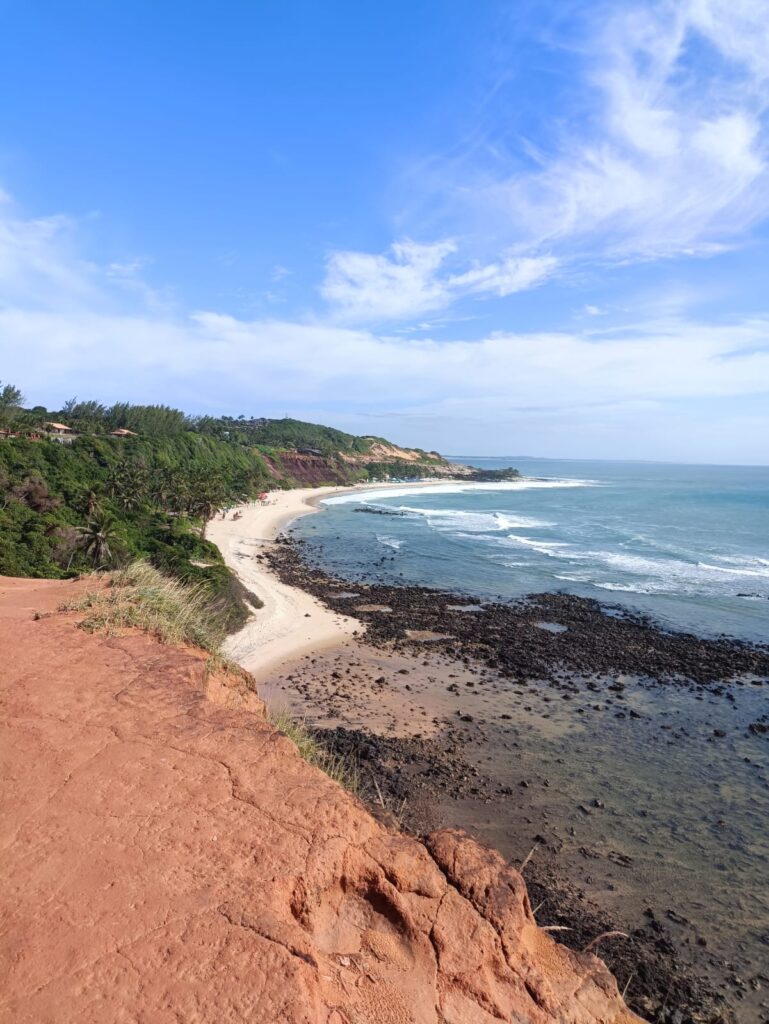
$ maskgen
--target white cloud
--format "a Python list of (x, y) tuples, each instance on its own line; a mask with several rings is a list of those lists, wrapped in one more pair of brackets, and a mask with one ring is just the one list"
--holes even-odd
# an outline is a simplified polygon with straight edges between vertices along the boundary
[(457, 249), (452, 240), (423, 245), (405, 239), (392, 245), (391, 255), (346, 251), (337, 251), (330, 254), (327, 261), (327, 272), (321, 291), (325, 299), (338, 309), (343, 316), (351, 320), (394, 319), (416, 315), (444, 307), (450, 299), (446, 284), (436, 276), (446, 258)]
[(326, 277), (321, 288), (322, 296), (333, 306), (339, 318), (351, 322), (371, 322), (406, 318), (442, 309), (463, 295), (507, 295), (536, 286), (554, 271), (557, 261), (551, 257), (509, 257), (487, 265), (476, 264), (461, 273), (450, 273), (444, 269), (447, 259), (457, 253), (458, 245), (450, 239), (426, 245), (404, 239), (393, 244), (388, 254), (377, 254), (336, 250), (328, 256)]
[(690, 0), (686, 7), (686, 14), (692, 27), (709, 39), (724, 55), (738, 63), (747, 65), (758, 85), (769, 79), (769, 49), (766, 38), (769, 9), (765, 0)]
[[(767, 128), (769, 49), (765, 44), (769, 15), (769, 0), (655, 0), (649, 3), (594, 5), (586, 17), (584, 52), (573, 92), (586, 104), (572, 120), (557, 110), (562, 128), (550, 149), (524, 138), (508, 164), (504, 146), (478, 144), (477, 130), (444, 166), (441, 158), (427, 162), (450, 206), (449, 221), (457, 224), (457, 207), (469, 202), (473, 215), (467, 243), (483, 250), (486, 237), (506, 239), (489, 257), (468, 267), (459, 242), (446, 239), (429, 245), (400, 240), (385, 254), (339, 251), (330, 254), (322, 293), (342, 321), (362, 323), (402, 319), (444, 309), (463, 296), (502, 297), (530, 288), (584, 259), (619, 263), (679, 256), (709, 256), (731, 247), (769, 214), (769, 135)], [(522, 100), (500, 91), (513, 104)], [(522, 169), (522, 155), (533, 169)]]
[[(343, 417), (380, 415), (397, 425), (400, 416), (452, 422), (440, 442), (461, 449), (468, 423), (481, 423), (498, 442), (502, 424), (539, 416), (559, 425), (564, 439), (578, 423), (606, 424), (617, 420), (617, 408), (708, 399), (711, 422), (718, 422), (717, 402), (769, 392), (769, 317), (718, 325), (697, 324), (675, 314), (602, 332), (493, 332), (478, 340), (389, 337), (333, 322), (304, 323), (286, 319), (246, 320), (209, 310), (186, 315), (151, 303), (146, 287), (127, 291), (105, 271), (73, 253), (71, 226), (62, 226), (64, 241), (53, 227), (60, 221), (13, 221), (11, 230), (0, 212), (0, 342), (4, 378), (16, 382), (32, 400), (56, 404), (71, 394), (91, 394), (109, 402), (120, 398), (178, 403), (190, 411), (274, 411), (275, 403), (299, 413), (326, 395)], [(501, 264), (483, 280), (483, 287), (498, 287), (508, 268)], [(444, 273), (437, 287), (469, 290), (467, 279), (458, 286)], [(400, 439), (435, 444), (427, 425), (419, 435)], [(423, 256), (422, 267), (441, 267), (435, 253)], [(731, 457), (737, 459), (747, 447), (736, 437)], [(662, 447), (644, 450), (645, 457), (666, 454)], [(36, 288), (50, 282), (42, 303)]]
[(19, 304), (34, 308), (70, 306), (83, 301), (98, 302), (99, 293), (95, 286), (95, 267), (77, 256), (72, 246), (72, 225), (69, 219), (61, 216), (33, 219), (24, 219), (16, 215), (10, 197), (6, 196), (0, 208), (0, 301), (9, 304)]
[(528, 289), (537, 285), (553, 274), (558, 264), (558, 260), (550, 256), (538, 257), (508, 257), (499, 262), (477, 267), (449, 279), (449, 286), (456, 292), (487, 293), (503, 296)]
[(546, 245), (558, 255), (651, 258), (682, 254), (709, 254), (737, 238), (769, 214), (769, 178), (766, 119), (769, 48), (766, 44), (769, 9), (767, 0), (662, 0), (649, 4), (620, 4), (601, 9), (588, 25), (582, 80), (575, 83), (575, 93), (584, 99), (593, 96), (593, 109), (571, 121), (549, 153), (538, 152), (536, 170), (506, 173), (498, 166), (490, 183), (481, 183), (474, 193), (474, 201), (495, 218), (505, 217), (518, 245)]
[(630, 332), (602, 333), (599, 339), (580, 332), (496, 332), (477, 341), (402, 340), (331, 324), (305, 324), (287, 320), (246, 320), (206, 311), (182, 318), (166, 319), (143, 314), (34, 311), (0, 309), (4, 372), (32, 394), (44, 385), (62, 395), (87, 387), (109, 399), (125, 394), (166, 400), (183, 391), (189, 406), (230, 408), (247, 400), (250, 409), (277, 398), (297, 405), (329, 394), (351, 409), (418, 408), (425, 413), (481, 418), (491, 424), (503, 413), (533, 407), (568, 410), (595, 404), (655, 401), (746, 396), (769, 391), (769, 319), (753, 320), (715, 327), (682, 321), (638, 325)]

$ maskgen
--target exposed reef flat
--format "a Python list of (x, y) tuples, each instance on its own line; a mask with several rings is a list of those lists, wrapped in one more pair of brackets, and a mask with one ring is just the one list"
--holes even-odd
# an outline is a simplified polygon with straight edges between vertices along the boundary
[[(343, 597), (350, 589), (350, 581), (334, 578), (307, 563), (301, 556), (301, 543), (283, 539), (266, 556), (274, 572), (286, 583), (310, 592), (339, 612), (348, 610), (366, 623), (368, 640), (373, 643), (388, 642), (405, 647), (409, 643), (408, 630), (416, 629), (451, 635), (443, 649), (457, 657), (473, 657), (513, 680), (542, 679), (555, 683), (572, 673), (604, 675), (632, 674), (655, 683), (716, 686), (743, 676), (769, 682), (769, 649), (730, 638), (704, 639), (693, 634), (662, 630), (648, 617), (611, 604), (564, 593), (544, 593), (506, 604), (484, 602), (428, 588), (355, 582), (356, 597)], [(376, 606), (390, 609), (385, 615), (361, 610), (362, 601), (372, 609)], [(468, 607), (479, 607), (478, 614), (467, 615)], [(556, 629), (543, 629), (543, 624), (560, 627)]]
[[(380, 799), (418, 833), (445, 823), (466, 825), (519, 864), (536, 847), (526, 870), (543, 922), (564, 929), (561, 940), (580, 946), (583, 920), (629, 932), (633, 941), (609, 941), (603, 951), (636, 1009), (658, 1020), (678, 1011), (682, 1020), (719, 1020), (725, 1003), (739, 1006), (739, 1021), (762, 1021), (766, 1015), (762, 933), (769, 939), (769, 917), (755, 832), (769, 793), (761, 707), (769, 674), (769, 651), (728, 639), (708, 640), (658, 629), (649, 619), (577, 597), (548, 593), (510, 605), (497, 605), (423, 588), (388, 586), (335, 579), (304, 562), (300, 545), (279, 543), (263, 556), (276, 574), (361, 621), (357, 641), (296, 663), (270, 679), (269, 689), (328, 732), (328, 742), (359, 757), (363, 776), (378, 779), (370, 794), (375, 805)], [(686, 791), (686, 768), (693, 759), (707, 769), (696, 791)], [(734, 938), (748, 927), (749, 941)]]

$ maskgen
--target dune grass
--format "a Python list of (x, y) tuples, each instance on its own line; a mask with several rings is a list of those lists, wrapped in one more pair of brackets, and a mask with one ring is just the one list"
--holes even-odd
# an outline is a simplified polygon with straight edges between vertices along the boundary
[[(184, 583), (163, 573), (145, 561), (137, 561), (124, 569), (107, 574), (94, 573), (90, 578), (101, 584), (77, 599), (60, 606), (59, 611), (86, 612), (79, 627), (91, 632), (117, 633), (126, 628), (136, 628), (151, 634), (164, 644), (195, 646), (210, 653), (208, 669), (243, 672), (220, 654), (225, 632), (221, 619), (211, 607), (211, 595), (203, 586)], [(297, 720), (285, 707), (268, 709), (267, 720), (295, 744), (302, 758), (322, 771), (356, 796), (360, 791), (358, 765), (325, 746), (303, 720)]]
[(330, 749), (319, 740), (313, 730), (302, 720), (295, 718), (286, 707), (269, 707), (267, 711), (268, 721), (295, 744), (301, 757), (306, 761), (321, 770), (350, 793), (360, 795), (360, 781), (358, 769), (355, 763)]
[(146, 631), (165, 644), (194, 646), (205, 650), (218, 659), (225, 632), (217, 616), (211, 614), (210, 595), (204, 586), (186, 584), (163, 573), (144, 561), (137, 561), (126, 568), (110, 574), (108, 586), (87, 592), (83, 597), (60, 607), (61, 611), (84, 611), (88, 613), (79, 625), (85, 630), (114, 632), (131, 627)]

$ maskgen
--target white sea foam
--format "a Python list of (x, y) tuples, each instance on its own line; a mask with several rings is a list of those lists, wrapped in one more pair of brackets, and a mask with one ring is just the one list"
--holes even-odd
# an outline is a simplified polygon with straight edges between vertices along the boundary
[(622, 592), (642, 594), (650, 594), (655, 592), (653, 588), (636, 586), (629, 584), (615, 583), (604, 581), (592, 581), (592, 585), (598, 588), (615, 592)]
[(377, 535), (377, 541), (384, 546), (390, 547), (397, 552), (403, 545), (405, 541), (384, 535)]
[[(723, 590), (724, 584), (729, 577), (734, 575), (764, 579), (769, 579), (769, 567), (764, 559), (748, 557), (743, 559), (726, 556), (731, 561), (746, 562), (755, 567), (751, 568), (726, 567), (706, 562), (690, 562), (677, 559), (653, 558), (623, 553), (604, 551), (589, 552), (595, 560), (623, 574), (639, 577), (636, 583), (620, 580), (595, 580), (594, 585), (602, 589), (643, 593), (719, 592)], [(716, 560), (721, 556), (713, 556)]]
[(369, 503), (373, 500), (421, 494), (445, 494), (472, 492), (517, 491), (532, 489), (589, 487), (602, 486), (598, 481), (587, 479), (567, 479), (553, 478), (533, 479), (523, 478), (519, 480), (494, 482), (469, 482), (425, 483), (406, 486), (357, 491), (322, 499), (323, 504)]
[(470, 532), (455, 531), (452, 536), (501, 547), (522, 547), (527, 550), (532, 550), (549, 557), (566, 558), (581, 557), (571, 549), (571, 545), (565, 542), (547, 541), (536, 538), (527, 537), (516, 534), (510, 534), (502, 536), (487, 534), (478, 534)]
[[(696, 563), (699, 568), (719, 573), (762, 578), (769, 579), (769, 562), (762, 567), (750, 568), (740, 568), (733, 566), (719, 566), (703, 562)], [(758, 563), (764, 562), (766, 560), (756, 559)]]
[(397, 511), (425, 517), (429, 525), (439, 529), (450, 529), (458, 527), (465, 531), (480, 532), (499, 531), (516, 528), (533, 529), (551, 527), (553, 523), (531, 517), (515, 515), (504, 512), (479, 512), (449, 509), (430, 509), (403, 505), (397, 507)]
[(499, 539), (500, 543), (527, 547), (549, 557), (562, 558), (567, 558), (572, 557), (572, 551), (564, 551), (572, 546), (564, 542), (546, 541), (514, 534), (510, 534)]

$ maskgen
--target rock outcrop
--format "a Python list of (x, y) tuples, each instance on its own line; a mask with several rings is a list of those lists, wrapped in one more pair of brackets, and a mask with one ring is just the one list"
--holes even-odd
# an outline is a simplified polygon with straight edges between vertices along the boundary
[(98, 636), (77, 629), (77, 616), (54, 611), (84, 584), (5, 580), (0, 583), (0, 642), (4, 653), (2, 678), (3, 846), (0, 1020), (10, 1024), (87, 1022), (303, 1024), (490, 1024), (501, 1021), (538, 1024), (627, 1024), (638, 1019), (625, 1008), (612, 977), (597, 957), (569, 952), (536, 926), (521, 875), (464, 835), (439, 831), (425, 844), (384, 830), (350, 795), (300, 759), (292, 743), (265, 723), (254, 695), (207, 676), (203, 654), (163, 647), (146, 635)]

